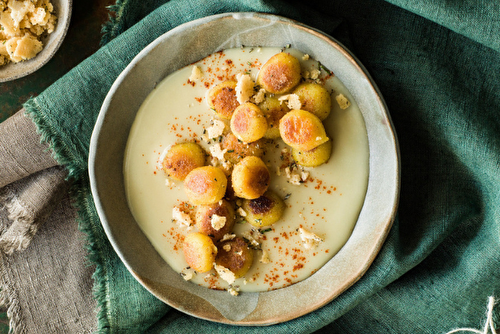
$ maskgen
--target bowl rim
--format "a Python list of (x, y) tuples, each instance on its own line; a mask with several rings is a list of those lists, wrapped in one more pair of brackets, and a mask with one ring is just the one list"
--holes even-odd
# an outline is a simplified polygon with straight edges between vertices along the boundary
[[(101, 222), (108, 238), (116, 252), (131, 274), (150, 292), (165, 303), (183, 312), (198, 318), (227, 324), (240, 325), (269, 325), (294, 319), (311, 312), (325, 305), (333, 300), (359, 280), (369, 268), (380, 251), (394, 222), (399, 201), (400, 185), (400, 152), (395, 130), (387, 107), (379, 89), (366, 69), (356, 57), (340, 43), (332, 37), (317, 29), (291, 19), (278, 15), (250, 12), (241, 12), (239, 13), (225, 13), (205, 17), (182, 24), (161, 35), (137, 54), (126, 68), (122, 71), (113, 84), (104, 101), (92, 135), (89, 156), (89, 171), (92, 193)], [(393, 177), (391, 181), (394, 186), (390, 195), (391, 208), (384, 218), (382, 234), (377, 235), (364, 264), (358, 268), (357, 274), (347, 281), (339, 288), (339, 292), (320, 298), (313, 303), (304, 307), (300, 311), (273, 318), (247, 321), (235, 321), (227, 319), (223, 316), (193, 312), (183, 307), (174, 301), (168, 300), (158, 295), (158, 291), (150, 282), (135, 271), (129, 264), (125, 256), (120, 251), (115, 238), (106, 219), (106, 214), (99, 198), (99, 191), (96, 182), (96, 158), (99, 135), (105, 123), (106, 112), (113, 101), (113, 97), (132, 69), (157, 46), (170, 36), (180, 31), (211, 22), (229, 18), (247, 18), (252, 19), (278, 21), (284, 24), (292, 25), (299, 29), (307, 32), (325, 41), (338, 50), (367, 80), (370, 87), (375, 93), (378, 106), (384, 115), (389, 139), (394, 156), (390, 157), (395, 161), (395, 168)], [(259, 295), (287, 289), (303, 282), (299, 282), (291, 286), (276, 290), (258, 293)], [(361, 210), (363, 212), (366, 202)]]

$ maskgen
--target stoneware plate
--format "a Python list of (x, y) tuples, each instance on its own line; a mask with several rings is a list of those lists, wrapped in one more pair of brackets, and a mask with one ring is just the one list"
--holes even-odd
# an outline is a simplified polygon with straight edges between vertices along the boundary
[(41, 39), (44, 46), (41, 52), (39, 53), (33, 58), (29, 60), (17, 63), (10, 63), (4, 66), (0, 66), (0, 82), (5, 82), (20, 78), (33, 73), (47, 63), (53, 56), (59, 48), (66, 35), (70, 22), (72, 10), (72, 0), (50, 0), (54, 7), (54, 11), (57, 18), (57, 23), (54, 31), (50, 34)]
[[(104, 101), (91, 141), (89, 166), (92, 191), (104, 229), (112, 245), (132, 275), (156, 297), (175, 308), (193, 316), (222, 323), (242, 325), (268, 325), (290, 320), (315, 310), (330, 302), (356, 282), (366, 271), (379, 251), (392, 225), (398, 201), (400, 176), (398, 145), (386, 106), (376, 86), (364, 68), (351, 53), (329, 36), (303, 24), (282, 17), (253, 13), (232, 13), (208, 17), (184, 24), (161, 36), (139, 53), (117, 79)], [(124, 188), (123, 167), (124, 152), (131, 125), (140, 106), (155, 85), (172, 72), (219, 50), (246, 45), (274, 46), (281, 47), (290, 43), (295, 48), (318, 58), (342, 81), (358, 104), (366, 124), (369, 143), (369, 179), (365, 201), (352, 234), (342, 249), (325, 265), (308, 279), (288, 287), (268, 292), (244, 293), (235, 298), (226, 292), (211, 290), (185, 281), (165, 263), (139, 228), (128, 207)]]

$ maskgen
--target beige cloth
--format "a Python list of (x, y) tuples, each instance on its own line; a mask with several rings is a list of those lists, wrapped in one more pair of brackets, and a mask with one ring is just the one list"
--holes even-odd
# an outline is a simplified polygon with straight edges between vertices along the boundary
[(65, 179), (67, 172), (53, 158), (47, 144), (40, 144), (40, 138), (32, 121), (21, 110), (0, 125), (0, 305), (6, 307), (11, 329), (15, 333), (89, 333), (96, 330), (97, 324), (95, 311), (97, 305), (92, 296), (92, 275), (94, 268), (86, 261), (85, 235), (79, 231), (76, 219), (76, 211), (70, 202), (69, 183)]

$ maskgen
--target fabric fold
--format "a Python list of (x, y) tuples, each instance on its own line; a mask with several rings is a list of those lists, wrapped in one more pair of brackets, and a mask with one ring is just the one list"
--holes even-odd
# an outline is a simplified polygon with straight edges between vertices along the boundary
[(63, 196), (67, 187), (65, 178), (67, 174), (63, 167), (57, 166), (33, 174), (23, 179), (8, 185), (1, 190), (0, 199), (0, 203), (2, 203), (2, 209), (6, 211), (7, 220), (0, 220), (0, 252), (7, 254), (25, 249), (28, 245), (41, 225), (52, 212), (56, 204)]
[(36, 127), (30, 118), (26, 117), (24, 108), (0, 124), (0, 160), (2, 163), (2, 168), (0, 168), (0, 189), (10, 183), (21, 179), (42, 170), (58, 165), (57, 161), (52, 157), (52, 153), (48, 150), (49, 146), (46, 142), (42, 143)]
[[(112, 9), (120, 14), (107, 28), (103, 47), (38, 96), (24, 104), (45, 144), (37, 149), (46, 152), (36, 168), (10, 168), (9, 177), (0, 177), (3, 186), (28, 177), (41, 177), (51, 166), (64, 165), (72, 181), (70, 192), (78, 210), (68, 210), (70, 198), (65, 196), (36, 234), (40, 244), (34, 242), (22, 252), (0, 255), (4, 299), (15, 309), (21, 302), (27, 309), (9, 313), (16, 324), (43, 332), (87, 332), (95, 325), (103, 333), (184, 333), (193, 331), (225, 333), (310, 333), (322, 329), (326, 332), (363, 333), (369, 328), (371, 333), (440, 333), (459, 327), (471, 327), (480, 322), (487, 297), (500, 295), (498, 205), (500, 198), (500, 124), (498, 120), (500, 93), (498, 30), (499, 7), (479, 0), (464, 1), (477, 9), (471, 15), (458, 4), (451, 10), (435, 9), (444, 5), (425, 0), (418, 8), (408, 2), (393, 0), (398, 7), (380, 0), (319, 1), (300, 5), (279, 1), (123, 0)], [(402, 176), (401, 200), (397, 218), (382, 250), (369, 270), (358, 282), (332, 302), (314, 312), (289, 322), (266, 327), (236, 327), (209, 322), (173, 310), (146, 291), (125, 268), (107, 240), (92, 200), (87, 172), (89, 143), (94, 123), (106, 94), (116, 78), (138, 52), (163, 33), (187, 21), (228, 11), (257, 11), (277, 14), (301, 21), (336, 37), (357, 56), (377, 83), (388, 105), (400, 141)], [(43, 301), (62, 318), (36, 326), (33, 319), (41, 319), (38, 304), (30, 299), (36, 289), (42, 291)], [(59, 289), (56, 295), (35, 278), (49, 268), (63, 268), (61, 273), (50, 272)], [(25, 264), (26, 277), (34, 277), (33, 289), (19, 289), (14, 265)], [(86, 299), (92, 272), (96, 300)], [(2, 151), (3, 143), (0, 149), (10, 160), (18, 152)], [(84, 244), (74, 221), (87, 236)], [(5, 189), (4, 197), (11, 202), (15, 197)], [(83, 268), (86, 255), (94, 267)], [(9, 145), (27, 146), (20, 142), (3, 142)], [(55, 159), (45, 151), (48, 146), (53, 150)], [(43, 206), (43, 200), (39, 199), (31, 204)], [(70, 308), (70, 313), (63, 313), (62, 306)], [(19, 228), (31, 236), (30, 228)], [(62, 301), (63, 306), (53, 302), (53, 298)], [(98, 310), (96, 324), (92, 312)]]

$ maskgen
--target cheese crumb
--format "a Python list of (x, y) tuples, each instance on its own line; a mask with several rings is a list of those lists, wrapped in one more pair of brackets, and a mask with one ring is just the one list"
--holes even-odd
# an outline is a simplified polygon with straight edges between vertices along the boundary
[(223, 247), (223, 249), (227, 252), (229, 252), (231, 249), (231, 245), (229, 244), (225, 244)]
[(264, 248), (262, 251), (262, 255), (260, 261), (261, 263), (266, 264), (270, 263), (271, 261), (269, 255), (269, 254)]
[(289, 167), (284, 168), (287, 179), (288, 177), (288, 182), (294, 185), (300, 185), (309, 177), (309, 173), (308, 172), (304, 172), (297, 169), (292, 169)]
[(213, 125), (207, 128), (207, 134), (209, 139), (217, 138), (223, 134), (225, 128), (225, 124), (223, 121), (214, 119), (213, 121)]
[(297, 110), (301, 109), (302, 104), (301, 104), (299, 96), (295, 94), (288, 94), (280, 97), (277, 99), (281, 102), (280, 103), (284, 101), (286, 102), (288, 108), (292, 110)]
[(310, 74), (310, 78), (314, 80), (318, 79), (320, 75), (320, 70), (314, 69), (313, 69)]
[(301, 240), (304, 242), (303, 245), (305, 249), (312, 249), (318, 246), (320, 242), (321, 243), (325, 240), (321, 238), (315, 234), (306, 230), (302, 228), (299, 228), (300, 236)]
[(309, 60), (310, 58), (309, 54), (304, 54), (302, 58), (302, 60)]
[(218, 265), (214, 263), (214, 267), (219, 276), (225, 281), (229, 284), (233, 284), (236, 278), (234, 273), (227, 268), (223, 267), (225, 266)]
[(191, 74), (189, 78), (190, 81), (193, 81), (201, 79), (202, 75), (202, 73), (201, 69), (197, 66), (193, 66)]
[(254, 83), (250, 76), (250, 75), (240, 73), (236, 75), (237, 82), (235, 90), (236, 90), (237, 101), (241, 104), (248, 102), (253, 95), (254, 91)]
[(188, 214), (182, 211), (177, 207), (174, 207), (172, 212), (172, 216), (173, 220), (175, 220), (179, 226), (184, 227), (186, 227), (191, 230), (192, 220)]
[(263, 89), (261, 88), (252, 98), (254, 103), (257, 104), (258, 104), (262, 103), (265, 99), (265, 89)]
[(222, 150), (221, 147), (220, 143), (213, 144), (215, 145), (210, 146), (210, 152), (212, 156), (222, 161), (224, 161), (225, 160), (224, 155), (227, 151), (227, 149)]
[(235, 234), (231, 234), (227, 233), (227, 235), (226, 233), (220, 241), (221, 242), (231, 240), (233, 240), (236, 236)]
[(247, 215), (246, 211), (242, 208), (240, 206), (237, 210), (237, 213), (242, 217), (246, 217)]
[(188, 281), (195, 277), (196, 275), (196, 271), (189, 267), (185, 267), (180, 273), (184, 280)]
[(250, 230), (248, 230), (244, 232), (242, 236), (249, 241), (250, 245), (251, 245), (256, 248), (260, 247), (260, 242), (258, 241), (259, 237), (256, 238), (254, 235), (254, 231)]
[(239, 294), (239, 290), (235, 287), (230, 287), (227, 291), (233, 296), (238, 296)]
[(48, 0), (39, 1), (29, 0), (22, 1), (14, 0), (0, 0), (0, 66), (13, 62), (15, 63), (30, 59), (36, 56), (43, 49), (42, 36), (53, 33), (57, 21), (52, 3)]
[(217, 215), (218, 214), (213, 214), (211, 218), (211, 226), (217, 231), (224, 227), (226, 222), (226, 217)]
[(336, 100), (341, 109), (345, 110), (346, 109), (350, 106), (351, 103), (350, 102), (343, 94), (340, 94), (336, 96)]

